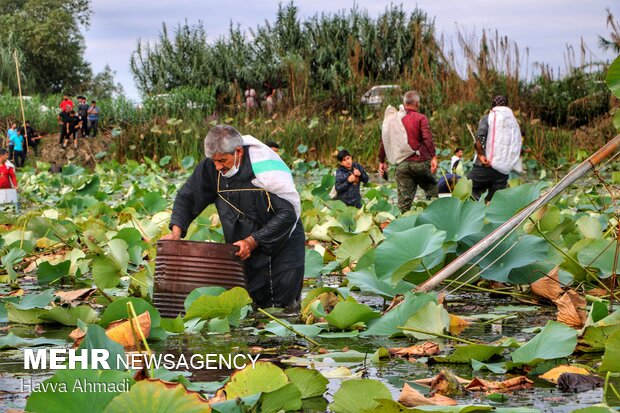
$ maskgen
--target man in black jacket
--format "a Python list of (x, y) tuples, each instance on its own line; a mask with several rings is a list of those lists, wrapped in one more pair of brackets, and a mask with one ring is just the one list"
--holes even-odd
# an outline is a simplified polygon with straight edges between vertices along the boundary
[(296, 305), (300, 298), (304, 272), (305, 240), (304, 230), (293, 205), (276, 194), (256, 186), (251, 182), (257, 177), (254, 173), (248, 149), (238, 131), (231, 126), (219, 125), (212, 128), (205, 139), (206, 159), (199, 163), (188, 180), (179, 191), (175, 200), (170, 225), (171, 233), (161, 238), (178, 240), (185, 236), (190, 223), (210, 204), (215, 204), (222, 223), (225, 240), (239, 247), (238, 255), (245, 263), (245, 271), (250, 294), (258, 307), (290, 307)]

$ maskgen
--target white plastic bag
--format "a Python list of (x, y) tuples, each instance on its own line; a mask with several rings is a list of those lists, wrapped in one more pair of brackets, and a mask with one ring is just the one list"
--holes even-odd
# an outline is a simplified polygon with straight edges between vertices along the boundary
[(406, 130), (402, 122), (402, 118), (407, 114), (402, 104), (397, 111), (391, 104), (386, 108), (382, 125), (382, 140), (388, 162), (392, 164), (398, 164), (408, 157), (412, 155), (414, 151), (409, 144)]
[(492, 168), (503, 174), (507, 174), (512, 170), (519, 172), (523, 171), (520, 159), (522, 140), (521, 132), (516, 118), (510, 108), (503, 106), (497, 106), (490, 111), (488, 118), (488, 130), (485, 154)]

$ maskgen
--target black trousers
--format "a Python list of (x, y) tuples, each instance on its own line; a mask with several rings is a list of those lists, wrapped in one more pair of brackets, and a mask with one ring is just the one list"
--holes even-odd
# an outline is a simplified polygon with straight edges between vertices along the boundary
[(270, 279), (268, 283), (259, 288), (254, 290), (251, 288), (252, 280), (249, 280), (250, 286), (250, 293), (255, 305), (261, 308), (272, 307), (278, 307), (282, 308), (291, 306), (300, 300), (303, 283), (304, 266), (296, 268), (287, 269), (278, 273), (271, 273)]
[(23, 150), (21, 151), (14, 150), (14, 155), (16, 167), (23, 167), (25, 163), (26, 155), (26, 154)]
[(474, 165), (473, 169), (467, 177), (472, 180), (473, 186), (472, 191), (472, 195), (477, 201), (485, 191), (488, 191), (485, 200), (487, 203), (491, 200), (495, 192), (499, 190), (507, 188), (508, 179), (508, 175), (501, 173), (490, 167), (487, 167)]

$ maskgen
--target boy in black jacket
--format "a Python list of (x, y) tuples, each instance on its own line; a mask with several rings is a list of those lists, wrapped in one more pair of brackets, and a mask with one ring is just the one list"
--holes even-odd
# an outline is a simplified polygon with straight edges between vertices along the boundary
[(369, 178), (363, 167), (359, 163), (354, 163), (349, 152), (344, 149), (338, 152), (337, 157), (340, 165), (336, 172), (336, 178), (335, 187), (337, 195), (335, 198), (340, 200), (349, 206), (354, 206), (357, 208), (361, 208), (360, 182), (367, 183)]

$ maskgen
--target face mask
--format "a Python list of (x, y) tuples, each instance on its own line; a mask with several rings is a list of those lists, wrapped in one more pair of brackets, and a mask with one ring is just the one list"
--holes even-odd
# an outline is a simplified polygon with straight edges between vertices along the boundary
[(226, 173), (222, 173), (220, 172), (222, 176), (226, 178), (230, 178), (235, 175), (238, 171), (239, 170), (237, 164), (236, 152), (235, 150), (234, 156), (233, 165)]

